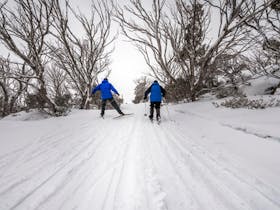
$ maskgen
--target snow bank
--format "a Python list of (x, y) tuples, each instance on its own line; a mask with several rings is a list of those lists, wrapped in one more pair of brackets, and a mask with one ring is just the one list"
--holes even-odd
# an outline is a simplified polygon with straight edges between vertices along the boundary
[(46, 119), (50, 117), (48, 114), (40, 112), (41, 111), (35, 110), (31, 110), (27, 112), (26, 111), (22, 111), (17, 113), (12, 114), (3, 118), (2, 120), (6, 121), (28, 121), (39, 120)]
[(247, 96), (264, 95), (266, 89), (277, 85), (278, 83), (279, 85), (280, 80), (275, 78), (264, 76), (248, 81), (251, 84), (249, 85), (243, 85), (241, 88), (241, 89)]
[(279, 140), (280, 108), (273, 108), (259, 110), (216, 108), (208, 101), (192, 103), (175, 105), (164, 104), (161, 109), (162, 121), (160, 125), (151, 122), (144, 115), (148, 108), (143, 104), (122, 106), (123, 111), (127, 113), (133, 112), (135, 114), (114, 120), (118, 113), (113, 110), (106, 110), (105, 119), (99, 118), (99, 110), (73, 110), (68, 116), (43, 119), (35, 113), (22, 113), (15, 117), (9, 117), (0, 121), (0, 209), (21, 210), (58, 210), (62, 209), (95, 210), (130, 210), (134, 209), (153, 210), (184, 210), (188, 209), (197, 210), (209, 209), (222, 210), (237, 210), (259, 209), (280, 210), (280, 184), (279, 180), (280, 170), (280, 144)]

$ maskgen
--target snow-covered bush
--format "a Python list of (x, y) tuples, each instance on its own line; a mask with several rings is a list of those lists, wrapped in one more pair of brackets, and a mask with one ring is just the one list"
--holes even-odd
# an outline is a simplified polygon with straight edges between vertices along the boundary
[(61, 96), (56, 96), (55, 99), (55, 104), (58, 106), (67, 107), (71, 106), (71, 102), (70, 104), (71, 99), (71, 95), (69, 94), (65, 94)]
[(276, 85), (274, 85), (272, 86), (267, 88), (266, 90), (265, 88), (265, 94), (269, 94), (273, 95), (278, 91), (276, 90), (280, 88), (280, 83)]
[(45, 102), (44, 98), (40, 97), (40, 95), (38, 94), (28, 94), (26, 98), (25, 104), (26, 102), (26, 108), (27, 110), (32, 109), (38, 108), (41, 109), (45, 107), (46, 100)]
[(271, 98), (267, 100), (261, 99), (263, 98), (257, 99), (249, 99), (246, 97), (236, 97), (229, 99), (222, 102), (220, 104), (216, 102), (212, 102), (215, 107), (225, 106), (223, 107), (234, 108), (239, 108), (258, 109), (264, 109), (270, 107), (276, 107), (280, 106), (280, 100), (279, 100), (275, 98)]
[(148, 87), (153, 83), (146, 77), (142, 77), (134, 81), (136, 85), (136, 87), (134, 89), (135, 98), (133, 99), (133, 103), (137, 104), (141, 102), (143, 100), (145, 91), (149, 88)]
[(187, 82), (182, 78), (180, 78), (176, 80), (176, 83), (170, 83), (165, 86), (166, 94), (165, 99), (166, 97), (167, 102), (177, 102), (185, 100), (187, 100), (189, 101), (191, 97), (191, 92), (189, 91), (190, 87), (189, 87)]
[(239, 90), (237, 86), (228, 86), (219, 88), (215, 91), (216, 93), (216, 97), (219, 99), (231, 96), (238, 97), (243, 97), (245, 96), (243, 92), (240, 90)]

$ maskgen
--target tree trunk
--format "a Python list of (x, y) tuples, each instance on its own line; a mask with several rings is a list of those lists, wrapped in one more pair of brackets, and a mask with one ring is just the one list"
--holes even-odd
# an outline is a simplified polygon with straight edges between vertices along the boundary
[(8, 93), (4, 85), (0, 82), (0, 87), (2, 88), (4, 97), (3, 104), (3, 109), (1, 115), (3, 117), (7, 116), (9, 114), (8, 109), (8, 102), (9, 96), (8, 98)]
[[(39, 81), (41, 82), (40, 86), (39, 93), (38, 93), (40, 97), (41, 98), (43, 103), (47, 103), (48, 107), (50, 110), (51, 114), (54, 114), (55, 115), (57, 111), (57, 107), (56, 106), (50, 99), (47, 94), (47, 91), (45, 86), (45, 82), (43, 80)], [(42, 104), (42, 109), (44, 106), (44, 104)]]

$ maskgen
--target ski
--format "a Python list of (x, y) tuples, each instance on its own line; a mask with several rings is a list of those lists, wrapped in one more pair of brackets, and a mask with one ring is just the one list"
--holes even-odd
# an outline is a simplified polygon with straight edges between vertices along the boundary
[(156, 120), (149, 118), (151, 122), (151, 123), (155, 122), (159, 125), (161, 122), (161, 118), (156, 119)]
[(161, 120), (157, 120), (157, 124), (160, 125), (161, 124)]
[(124, 116), (133, 115), (133, 113), (125, 113), (127, 114), (116, 116), (117, 117), (113, 117), (113, 119), (116, 119), (124, 117)]

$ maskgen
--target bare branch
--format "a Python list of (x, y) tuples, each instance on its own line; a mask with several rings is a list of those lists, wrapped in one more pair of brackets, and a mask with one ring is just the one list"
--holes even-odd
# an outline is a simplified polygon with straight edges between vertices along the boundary
[[(82, 100), (81, 108), (85, 108), (88, 107), (88, 99), (91, 93), (91, 89), (94, 83), (96, 83), (98, 75), (103, 72), (108, 71), (108, 67), (110, 63), (110, 59), (109, 58), (113, 50), (109, 48), (117, 36), (111, 36), (111, 16), (112, 6), (105, 1), (97, 1), (92, 4), (91, 16), (88, 18), (82, 13), (78, 14), (67, 1), (65, 12), (63, 12), (60, 6), (60, 1), (56, 0), (56, 5), (54, 14), (55, 18), (54, 25), (56, 32), (52, 34), (58, 39), (58, 43), (50, 44), (52, 50), (53, 58), (57, 66), (65, 71), (70, 79), (73, 80), (71, 82), (74, 86), (73, 88), (77, 91)], [(81, 29), (84, 34), (84, 39), (74, 33), (74, 29), (69, 24), (69, 16), (73, 16), (79, 22)]]
[[(153, 76), (159, 80), (165, 83), (168, 81), (176, 81), (172, 74), (172, 61), (173, 57), (169, 50), (171, 49), (166, 36), (164, 34), (162, 22), (166, 15), (164, 13), (165, 4), (165, 0), (152, 0), (152, 7), (151, 11), (147, 9), (142, 5), (141, 1), (135, 0), (131, 0), (129, 6), (124, 6), (124, 10), (116, 6), (115, 18), (120, 24), (123, 33), (130, 41), (134, 43), (139, 50), (143, 56), (147, 64), (153, 72)], [(152, 56), (153, 59), (149, 58)]]

